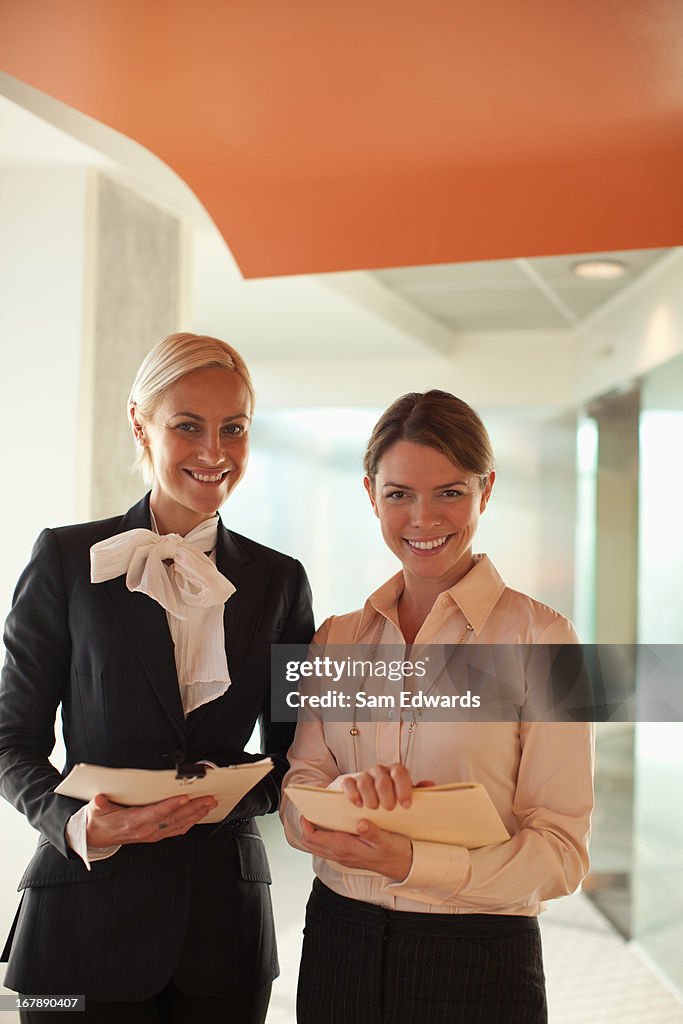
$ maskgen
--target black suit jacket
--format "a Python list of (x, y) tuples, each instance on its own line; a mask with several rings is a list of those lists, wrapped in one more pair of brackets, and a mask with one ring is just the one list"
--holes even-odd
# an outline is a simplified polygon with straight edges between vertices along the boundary
[[(7, 987), (31, 993), (83, 993), (95, 1000), (137, 1000), (159, 992), (171, 978), (186, 995), (218, 995), (257, 988), (277, 976), (278, 966), (269, 891), (270, 875), (263, 842), (252, 817), (276, 810), (293, 726), (270, 721), (270, 646), (274, 643), (308, 643), (313, 631), (310, 591), (304, 570), (297, 561), (219, 527), (215, 562), (237, 588), (225, 608), (226, 649), (232, 683), (227, 693), (184, 718), (165, 610), (147, 596), (127, 591), (124, 576), (94, 586), (89, 580), (89, 549), (95, 542), (127, 530), (150, 526), (148, 496), (121, 517), (42, 532), (18, 585), (5, 632), (6, 660), (0, 684), (0, 790), (41, 833), (37, 850), (18, 885), (24, 896), (5, 950)], [(207, 759), (221, 765), (253, 759), (242, 751), (259, 719), (265, 752), (277, 765), (220, 827), (198, 824), (186, 834), (157, 843), (125, 845), (111, 858), (93, 863), (90, 873), (65, 842), (65, 823), (82, 803), (53, 793), (62, 776), (47, 760), (54, 744), (54, 717), (61, 704), (67, 759), (64, 775), (78, 762), (151, 769), (167, 769), (179, 752), (187, 762)]]

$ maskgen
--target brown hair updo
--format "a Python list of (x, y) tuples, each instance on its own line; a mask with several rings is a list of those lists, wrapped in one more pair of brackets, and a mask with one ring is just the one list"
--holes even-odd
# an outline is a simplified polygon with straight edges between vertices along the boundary
[(494, 468), (494, 459), (490, 438), (480, 417), (468, 404), (448, 392), (433, 389), (423, 393), (409, 393), (399, 398), (383, 413), (373, 429), (364, 457), (364, 468), (373, 489), (378, 467), (383, 455), (397, 442), (403, 440), (433, 448), (463, 469), (478, 476), (482, 488), (486, 485), (487, 479)]

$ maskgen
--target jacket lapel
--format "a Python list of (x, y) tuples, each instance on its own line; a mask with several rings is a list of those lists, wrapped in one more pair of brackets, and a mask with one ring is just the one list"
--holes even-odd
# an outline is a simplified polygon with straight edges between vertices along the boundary
[[(220, 572), (232, 582), (236, 590), (226, 603), (224, 613), (225, 646), (231, 683), (235, 683), (242, 662), (252, 642), (262, 612), (264, 596), (270, 569), (267, 560), (252, 557), (240, 543), (238, 538), (224, 527), (219, 520), (216, 554), (216, 565)], [(212, 701), (192, 712), (191, 719), (194, 726), (206, 714), (212, 711)]]
[(263, 608), (263, 602), (269, 571), (268, 563), (264, 559), (253, 558), (239, 542), (238, 538), (219, 523), (216, 557), (217, 569), (234, 584), (236, 591), (225, 604), (224, 621), (227, 659), (231, 673), (238, 668), (252, 642)]
[[(124, 575), (104, 583), (124, 621), (142, 671), (145, 677), (154, 690), (163, 708), (183, 743), (187, 735), (175, 663), (174, 650), (170, 634), (165, 610), (155, 601), (145, 595), (128, 591)], [(122, 518), (117, 534), (138, 528), (150, 529), (149, 493)]]

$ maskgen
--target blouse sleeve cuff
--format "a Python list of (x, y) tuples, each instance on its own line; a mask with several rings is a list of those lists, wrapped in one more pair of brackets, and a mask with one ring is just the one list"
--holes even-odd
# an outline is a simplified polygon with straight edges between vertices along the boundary
[(120, 845), (97, 848), (87, 846), (87, 806), (83, 806), (67, 822), (65, 832), (68, 845), (82, 860), (88, 871), (90, 871), (92, 862), (105, 859), (113, 855), (120, 849)]
[(387, 882), (382, 887), (383, 891), (394, 896), (399, 896), (426, 903), (436, 904), (445, 902), (462, 888), (467, 880), (470, 868), (469, 851), (465, 847), (412, 840), (413, 854), (411, 868), (406, 878), (398, 882)]

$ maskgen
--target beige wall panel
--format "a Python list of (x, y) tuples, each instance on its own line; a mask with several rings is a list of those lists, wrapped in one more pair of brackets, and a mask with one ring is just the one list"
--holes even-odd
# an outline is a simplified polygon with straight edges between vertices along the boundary
[(131, 433), (126, 418), (126, 401), (133, 378), (144, 355), (160, 339), (176, 329), (180, 255), (180, 226), (178, 220), (141, 199), (122, 186), (100, 175), (96, 187), (95, 269), (92, 338), (92, 378), (91, 382), (92, 439), (89, 515), (95, 519), (121, 513), (142, 495), (144, 488), (141, 476), (129, 472), (134, 455)]

